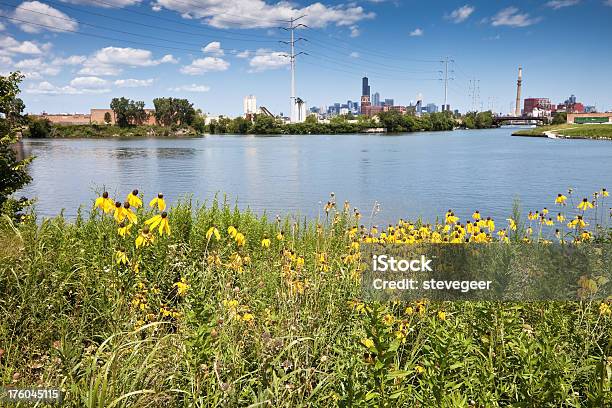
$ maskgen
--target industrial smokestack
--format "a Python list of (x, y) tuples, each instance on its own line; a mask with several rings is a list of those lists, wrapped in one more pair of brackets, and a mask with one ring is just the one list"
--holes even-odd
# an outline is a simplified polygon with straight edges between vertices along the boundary
[(517, 90), (516, 100), (515, 115), (517, 117), (521, 116), (521, 97), (522, 77), (522, 67), (519, 67), (518, 71)]

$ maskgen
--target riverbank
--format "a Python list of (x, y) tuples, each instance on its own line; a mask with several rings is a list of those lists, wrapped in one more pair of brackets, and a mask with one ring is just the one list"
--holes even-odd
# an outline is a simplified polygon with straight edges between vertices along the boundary
[[(264, 402), (274, 407), (347, 405), (386, 406), (455, 406), (456, 401), (473, 400), (477, 406), (510, 405), (527, 402), (532, 406), (584, 405), (605, 406), (611, 403), (609, 370), (612, 366), (609, 336), (612, 326), (609, 304), (600, 302), (528, 302), (524, 303), (415, 301), (391, 303), (363, 302), (360, 284), (359, 252), (372, 237), (389, 243), (411, 239), (423, 242), (452, 239), (453, 227), (446, 233), (442, 225), (423, 227), (404, 219), (392, 229), (362, 230), (359, 226), (363, 221), (340, 203), (318, 224), (268, 220), (219, 204), (195, 208), (185, 201), (167, 210), (171, 235), (145, 234), (142, 223), (157, 212), (137, 208), (138, 224), (120, 231), (112, 215), (99, 213), (70, 223), (60, 217), (37, 224), (34, 217), (16, 225), (0, 221), (0, 254), (0, 340), (0, 357), (3, 384), (20, 387), (36, 384), (64, 388), (64, 407), (81, 407), (84, 401), (95, 401), (97, 406), (143, 407), (148, 406), (182, 406), (193, 400), (204, 406), (247, 406)], [(499, 219), (497, 228), (491, 231), (490, 245), (502, 245), (499, 230), (506, 227), (509, 239), (531, 236), (533, 240), (547, 239), (549, 227), (536, 225), (530, 235), (520, 223), (516, 232)], [(497, 378), (514, 378), (513, 382), (500, 382)], [(447, 218), (449, 225), (465, 222)]]
[(566, 139), (585, 139), (608, 140), (612, 140), (612, 125), (566, 124), (560, 125), (539, 126), (535, 128), (519, 130), (511, 134), (514, 136), (537, 137), (568, 138)]
[(166, 127), (152, 125), (148, 125), (121, 127), (114, 125), (53, 125), (49, 134), (49, 138), (107, 138), (130, 137), (168, 137), (191, 136), (196, 136), (200, 133), (191, 128), (178, 129), (173, 129)]

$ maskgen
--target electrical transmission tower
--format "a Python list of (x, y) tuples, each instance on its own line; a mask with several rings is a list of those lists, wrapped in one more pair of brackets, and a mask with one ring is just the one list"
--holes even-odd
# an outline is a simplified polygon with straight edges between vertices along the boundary
[(290, 41), (279, 41), (282, 43), (290, 46), (290, 55), (284, 54), (282, 55), (290, 59), (291, 69), (291, 83), (290, 106), (290, 122), (297, 122), (297, 102), (295, 88), (295, 67), (296, 57), (301, 54), (308, 55), (304, 52), (295, 53), (295, 43), (301, 41), (307, 41), (306, 39), (301, 37), (295, 38), (294, 31), (299, 28), (309, 28), (304, 24), (294, 24), (299, 20), (307, 16), (302, 14), (301, 16), (287, 20), (283, 20), (283, 22), (287, 23), (289, 27), (279, 27), (279, 28), (290, 32)]
[(449, 73), (453, 75), (454, 71), (449, 71), (448, 67), (449, 63), (454, 63), (454, 59), (450, 59), (448, 56), (439, 61), (444, 65), (444, 70), (439, 72), (444, 75), (442, 79), (441, 79), (444, 83), (444, 104), (442, 108), (442, 112), (448, 108), (448, 81), (455, 79), (451, 77), (449, 79)]

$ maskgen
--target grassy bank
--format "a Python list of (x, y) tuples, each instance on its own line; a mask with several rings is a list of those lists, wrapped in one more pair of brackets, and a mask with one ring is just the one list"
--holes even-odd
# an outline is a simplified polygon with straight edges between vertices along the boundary
[[(370, 219), (331, 198), (318, 223), (260, 218), (215, 202), (207, 207), (194, 207), (187, 201), (168, 209), (170, 234), (144, 231), (144, 219), (164, 224), (158, 210), (137, 209), (137, 224), (119, 229), (110, 202), (107, 215), (100, 210), (69, 223), (61, 217), (42, 221), (29, 216), (19, 225), (3, 219), (0, 230), (0, 382), (24, 387), (36, 384), (61, 387), (67, 392), (65, 407), (345, 406), (478, 407), (515, 406), (546, 407), (611, 406), (612, 318), (607, 302), (417, 302), (382, 304), (360, 301), (359, 250), (365, 241), (404, 242), (472, 241), (500, 245), (507, 240), (554, 241), (556, 228), (566, 240), (587, 241), (598, 238), (609, 243), (609, 226), (596, 232), (594, 224), (609, 225), (606, 199), (600, 191), (593, 209), (578, 210), (570, 195), (565, 206), (558, 207), (568, 220), (549, 222), (544, 210), (532, 211), (523, 222), (515, 213), (516, 229), (504, 220), (477, 222), (479, 231), (465, 233), (466, 223), (447, 213), (443, 225), (424, 225), (403, 220), (391, 228), (370, 229)], [(566, 226), (583, 213), (590, 225)]]
[(148, 125), (121, 127), (113, 125), (53, 125), (49, 137), (56, 138), (101, 138), (124, 137), (152, 137), (175, 136), (194, 136), (198, 134), (194, 129), (188, 129), (174, 130), (167, 127)]
[(546, 137), (545, 132), (551, 131), (559, 135), (559, 137), (592, 139), (612, 139), (612, 125), (595, 125), (563, 124), (561, 125), (557, 125), (539, 126), (535, 128), (519, 130), (513, 133), (513, 135), (518, 136)]

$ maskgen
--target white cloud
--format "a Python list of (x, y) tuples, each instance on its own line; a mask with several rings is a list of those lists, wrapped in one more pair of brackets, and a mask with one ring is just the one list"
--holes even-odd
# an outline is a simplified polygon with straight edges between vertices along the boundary
[(580, 0), (551, 0), (553, 1), (548, 1), (545, 6), (552, 8), (556, 10), (561, 8), (568, 7), (576, 5), (580, 3)]
[(354, 38), (359, 36), (360, 35), (360, 31), (358, 27), (359, 26), (351, 26), (350, 29), (350, 37)]
[(5, 29), (6, 27), (5, 26), (1, 21), (0, 24), (0, 31), (6, 30)]
[(249, 50), (246, 50), (239, 52), (234, 55), (239, 58), (249, 58), (249, 57), (254, 54)]
[(213, 57), (204, 57), (206, 58), (195, 59), (188, 65), (181, 67), (180, 72), (190, 75), (200, 75), (207, 72), (216, 71), (224, 71), (228, 69), (231, 64), (221, 58)]
[[(44, 30), (59, 32), (66, 30), (73, 31), (78, 29), (78, 23), (67, 15), (60, 11), (43, 3), (36, 1), (26, 1), (16, 8), (13, 14), (14, 18), (27, 21), (35, 24), (31, 24), (19, 22), (14, 22), (24, 31), (30, 33), (38, 33)], [(44, 25), (50, 27), (42, 27), (36, 24)]]
[(409, 33), (409, 36), (413, 37), (417, 37), (425, 35), (423, 29), (419, 28), (417, 28), (415, 29)]
[(351, 26), (365, 19), (371, 19), (375, 17), (375, 13), (367, 12), (364, 8), (353, 3), (345, 5), (328, 6), (318, 2), (302, 8), (296, 7), (294, 2), (282, 1), (270, 4), (263, 0), (201, 0), (197, 2), (198, 7), (194, 7), (193, 3), (182, 0), (157, 0), (153, 5), (154, 9), (164, 8), (178, 12), (183, 18), (192, 19), (203, 19), (207, 24), (219, 28), (239, 27), (244, 28), (271, 28), (279, 26), (279, 20), (286, 20), (299, 15), (307, 15), (300, 22), (312, 27), (324, 27), (331, 24), (339, 26)]
[(24, 74), (27, 79), (32, 79), (34, 80), (41, 79), (45, 76), (53, 76), (58, 75), (61, 71), (61, 67), (46, 62), (41, 58), (33, 58), (29, 59), (26, 59), (19, 61), (13, 65), (13, 68), (20, 71)]
[(189, 84), (191, 85), (184, 85), (172, 88), (168, 88), (169, 91), (176, 92), (196, 92), (201, 93), (210, 91), (210, 87), (205, 85)]
[(119, 87), (124, 88), (146, 87), (152, 85), (154, 81), (153, 77), (150, 79), (121, 79), (114, 81), (114, 84)]
[(502, 10), (492, 17), (492, 25), (495, 26), (525, 27), (532, 25), (540, 21), (540, 18), (533, 18), (527, 13), (520, 13), (516, 7), (509, 7)]
[(265, 49), (259, 49), (251, 59), (249, 62), (251, 69), (249, 72), (261, 72), (267, 70), (276, 69), (284, 67), (290, 65), (290, 58), (285, 54), (281, 52), (275, 52)]
[(224, 51), (221, 47), (221, 46), (220, 42), (216, 41), (214, 41), (209, 43), (204, 47), (202, 49), (203, 52), (212, 54), (216, 56), (222, 56), (224, 55)]
[(112, 47), (105, 47), (96, 52), (83, 63), (83, 67), (78, 74), (89, 75), (98, 75), (111, 76), (121, 74), (123, 66), (132, 67), (143, 67), (156, 66), (163, 63), (173, 63), (177, 62), (172, 55), (166, 55), (158, 60), (153, 59), (152, 52), (144, 49)]
[(361, 55), (357, 52), (351, 52), (349, 55), (350, 57), (355, 58), (359, 58), (360, 56)]
[[(91, 6), (107, 8), (112, 7), (125, 7), (141, 3), (141, 0), (103, 0), (103, 2), (92, 0), (62, 0), (65, 2), (75, 4)], [(102, 4), (106, 2), (108, 4)]]
[(57, 86), (47, 81), (43, 81), (37, 84), (31, 84), (28, 88), (24, 89), (26, 93), (34, 94), (57, 95), (85, 94), (87, 93), (92, 94), (107, 93), (111, 90), (103, 85), (104, 80), (99, 78), (92, 79), (96, 77), (79, 77), (81, 78), (76, 78), (71, 81), (70, 85), (62, 86)]
[(451, 20), (455, 23), (460, 23), (468, 19), (471, 14), (475, 11), (475, 7), (467, 4), (454, 10), (448, 15), (445, 17), (450, 20)]
[(54, 65), (60, 66), (67, 65), (79, 65), (83, 63), (86, 59), (87, 58), (85, 56), (75, 55), (64, 58), (58, 57), (53, 59), (51, 63)]
[(37, 55), (41, 55), (50, 50), (52, 46), (50, 43), (40, 44), (35, 42), (29, 41), (25, 41), (21, 42), (9, 36), (0, 37), (0, 55), (11, 55), (18, 54)]
[(606, 5), (612, 7), (612, 0), (605, 0), (604, 3)]

